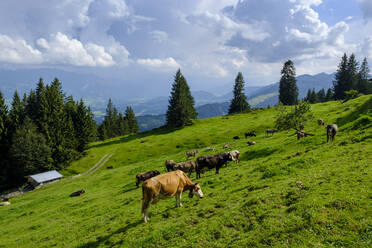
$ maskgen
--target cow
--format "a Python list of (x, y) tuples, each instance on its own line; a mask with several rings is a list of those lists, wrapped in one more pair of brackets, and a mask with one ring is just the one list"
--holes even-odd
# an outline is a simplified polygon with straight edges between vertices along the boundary
[(85, 193), (86, 192), (83, 188), (82, 190), (76, 191), (70, 194), (70, 198), (71, 197), (79, 196)]
[(227, 164), (228, 161), (232, 161), (232, 157), (230, 153), (231, 152), (224, 152), (226, 153), (198, 157), (196, 163), (197, 161), (196, 174), (196, 178), (200, 178), (200, 174), (203, 169), (206, 168), (210, 169), (215, 168), (216, 168), (216, 174), (219, 174), (219, 170), (224, 164), (228, 165)]
[(213, 146), (208, 148), (207, 147), (204, 151), (206, 152), (213, 151), (215, 150), (215, 146)]
[(268, 129), (266, 130), (266, 134), (267, 136), (270, 132), (272, 135), (272, 137), (274, 133), (279, 131), (276, 129)]
[(325, 124), (323, 120), (324, 119), (319, 118), (321, 119), (317, 119), (319, 120), (317, 121), (319, 126), (324, 126)]
[(155, 176), (159, 175), (161, 173), (157, 170), (153, 171), (149, 171), (144, 173), (138, 174), (136, 176), (136, 186), (139, 187), (140, 182), (143, 181), (144, 181)]
[(174, 167), (177, 163), (175, 161), (171, 160), (166, 160), (165, 162), (165, 166), (168, 172), (173, 171), (174, 171)]
[(168, 197), (175, 196), (176, 200), (176, 207), (182, 207), (181, 197), (183, 192), (189, 190), (189, 197), (192, 198), (194, 194), (202, 198), (204, 197), (203, 193), (200, 186), (198, 182), (193, 183), (187, 175), (183, 171), (178, 170), (166, 173), (149, 179), (145, 181), (142, 185), (142, 192), (143, 196), (142, 203), (142, 214), (145, 224), (149, 220), (148, 213), (148, 209), (150, 206), (150, 204), (155, 204), (161, 199)]
[(241, 138), (238, 136), (234, 136), (233, 139), (236, 140)]
[(299, 128), (300, 130), (304, 130), (304, 124), (302, 123), (300, 123)]
[(336, 135), (338, 131), (338, 126), (335, 124), (330, 124), (326, 126), (327, 134), (327, 143), (329, 140), (329, 138), (331, 138), (331, 142), (333, 142)]
[(193, 150), (195, 151), (186, 151), (186, 159), (188, 159), (190, 157), (195, 157), (196, 155), (199, 151), (197, 150)]
[(252, 131), (250, 132), (246, 132), (245, 134), (245, 138), (250, 137), (256, 137), (256, 134)]
[(254, 141), (249, 141), (246, 143), (250, 146), (255, 145), (257, 143)]
[(176, 170), (180, 170), (186, 173), (188, 173), (189, 178), (190, 177), (192, 172), (196, 170), (196, 162), (194, 161), (188, 161), (184, 162), (179, 162), (174, 165), (173, 169)]
[(229, 152), (231, 156), (232, 160), (233, 161), (237, 164), (239, 161), (240, 152), (238, 150), (234, 150)]

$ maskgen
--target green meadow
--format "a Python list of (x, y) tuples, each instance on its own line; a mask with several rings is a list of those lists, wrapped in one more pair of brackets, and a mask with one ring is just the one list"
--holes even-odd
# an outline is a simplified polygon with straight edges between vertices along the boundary
[[(171, 131), (159, 129), (127, 137), (120, 137), (102, 142), (92, 143), (86, 155), (63, 171), (64, 179), (11, 200), (11, 205), (0, 207), (0, 247), (226, 247), (372, 247), (372, 94), (342, 103), (336, 101), (311, 105), (314, 119), (305, 124), (305, 130), (315, 135), (298, 141), (293, 130), (279, 132), (269, 136), (264, 135), (267, 128), (273, 128), (277, 112), (275, 108), (261, 110), (257, 109), (245, 114), (198, 120), (191, 126)], [(175, 208), (175, 199), (171, 198), (160, 201), (149, 209), (150, 223), (144, 223), (141, 214), (142, 188), (135, 188), (135, 174), (156, 169), (165, 172), (164, 160), (185, 161), (185, 150), (200, 149), (199, 156), (207, 154), (204, 149), (215, 145), (216, 151), (208, 154), (224, 152), (223, 145), (231, 142), (230, 150), (239, 150), (241, 155), (239, 164), (231, 162), (216, 175), (214, 170), (206, 171), (199, 180), (205, 197), (201, 199), (187, 197), (187, 192), (183, 196), (183, 208)], [(327, 124), (338, 123), (339, 130), (334, 143), (326, 143), (326, 129), (317, 125), (317, 118), (323, 118)], [(106, 154), (113, 154), (106, 164), (92, 174), (72, 177), (87, 170), (97, 163)], [(86, 193), (78, 197), (69, 197), (70, 193), (85, 188)], [(256, 131), (257, 137), (244, 138), (244, 131)], [(246, 141), (257, 141), (255, 146), (247, 146)], [(240, 136), (239, 141), (231, 138), (236, 135)], [(105, 167), (110, 165), (115, 168), (110, 170)], [(195, 182), (195, 172), (190, 178)]]

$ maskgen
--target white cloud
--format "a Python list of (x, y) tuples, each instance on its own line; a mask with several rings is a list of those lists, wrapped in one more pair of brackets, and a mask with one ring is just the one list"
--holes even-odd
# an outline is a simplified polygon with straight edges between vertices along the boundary
[(166, 32), (159, 30), (152, 30), (154, 31), (150, 31), (149, 33), (154, 41), (160, 43), (161, 43), (165, 42), (168, 38), (168, 34)]
[(39, 64), (42, 60), (42, 55), (40, 51), (34, 48), (28, 44), (25, 40), (19, 39), (15, 39), (15, 40), (10, 37), (6, 35), (0, 35), (0, 62), (8, 63), (23, 64)]
[(161, 59), (156, 59), (158, 58), (152, 59), (148, 58), (144, 59), (137, 59), (137, 63), (142, 66), (146, 67), (150, 69), (160, 70), (165, 71), (173, 71), (176, 69), (181, 67), (179, 63), (173, 58), (171, 57), (167, 57), (169, 58)]

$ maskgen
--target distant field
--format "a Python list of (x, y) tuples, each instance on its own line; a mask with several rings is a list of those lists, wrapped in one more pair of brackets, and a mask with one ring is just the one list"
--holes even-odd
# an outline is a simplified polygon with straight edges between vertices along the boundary
[[(156, 130), (129, 137), (121, 137), (91, 144), (86, 156), (62, 172), (67, 177), (58, 182), (11, 200), (11, 206), (0, 207), (0, 247), (244, 247), (371, 247), (372, 230), (372, 94), (343, 103), (333, 102), (312, 105), (315, 119), (305, 125), (306, 130), (316, 135), (297, 142), (294, 130), (279, 132), (272, 137), (264, 135), (264, 130), (273, 127), (276, 113), (275, 108), (254, 111), (246, 114), (197, 120), (194, 125), (175, 131)], [(135, 187), (135, 174), (156, 168), (165, 173), (164, 160), (185, 161), (185, 151), (198, 148), (202, 150), (212, 145), (216, 146), (218, 152), (223, 152), (222, 146), (229, 142), (233, 145), (230, 150), (237, 149), (241, 152), (241, 162), (236, 165), (232, 162), (217, 175), (214, 170), (203, 173), (200, 183), (206, 197), (202, 199), (190, 199), (184, 194), (182, 208), (174, 208), (175, 198), (163, 200), (149, 208), (150, 223), (144, 224), (140, 212), (142, 192)], [(326, 144), (325, 127), (318, 127), (316, 121), (320, 117), (328, 123), (337, 123), (340, 129), (335, 142)], [(69, 176), (86, 171), (101, 159), (107, 153), (114, 154), (104, 167), (90, 175), (73, 178)], [(69, 198), (71, 192), (85, 188), (86, 193), (79, 197)], [(258, 136), (244, 140), (244, 132), (255, 130)], [(257, 141), (256, 146), (247, 146), (247, 140)], [(240, 135), (240, 140), (231, 140), (234, 135)], [(114, 170), (106, 170), (107, 165), (112, 165)], [(193, 172), (191, 180), (196, 180)], [(302, 187), (296, 185), (300, 180)]]

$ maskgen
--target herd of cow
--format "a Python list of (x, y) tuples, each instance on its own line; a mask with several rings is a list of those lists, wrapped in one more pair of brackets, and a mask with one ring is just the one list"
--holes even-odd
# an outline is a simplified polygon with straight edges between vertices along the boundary
[[(194, 161), (190, 160), (185, 162), (176, 162), (172, 160), (166, 160), (165, 165), (167, 173), (162, 174), (157, 170), (139, 174), (136, 175), (136, 186), (138, 187), (143, 180), (142, 189), (143, 196), (142, 207), (142, 214), (145, 222), (149, 221), (148, 212), (149, 204), (154, 204), (166, 197), (175, 196), (176, 200), (176, 207), (182, 206), (181, 200), (182, 192), (189, 190), (189, 197), (191, 198), (195, 194), (201, 198), (203, 197), (203, 193), (198, 183), (193, 183), (190, 178), (192, 172), (196, 171), (196, 179), (200, 178), (202, 173), (206, 170), (216, 168), (216, 174), (218, 174), (221, 167), (231, 161), (238, 163), (240, 153), (237, 149), (232, 151), (218, 154), (200, 156)], [(326, 126), (327, 136), (327, 143), (330, 137), (332, 142), (338, 131), (338, 128), (336, 124), (331, 124)], [(301, 123), (300, 130), (296, 129), (297, 133), (297, 138), (305, 137), (310, 134), (303, 131), (304, 127)], [(196, 157), (198, 150), (186, 151), (186, 160), (190, 157)], [(245, 132), (245, 138), (250, 137), (256, 137), (255, 132)], [(279, 130), (274, 129), (266, 129), (266, 135), (273, 134)], [(324, 126), (325, 124), (323, 120), (319, 118), (318, 123), (319, 126)], [(256, 141), (249, 141), (247, 145), (255, 145)], [(214, 147), (205, 149), (205, 151), (214, 151)], [(226, 148), (230, 147), (230, 143), (222, 147)], [(233, 139), (239, 139), (239, 136), (234, 136)], [(184, 174), (188, 172), (188, 176)]]

